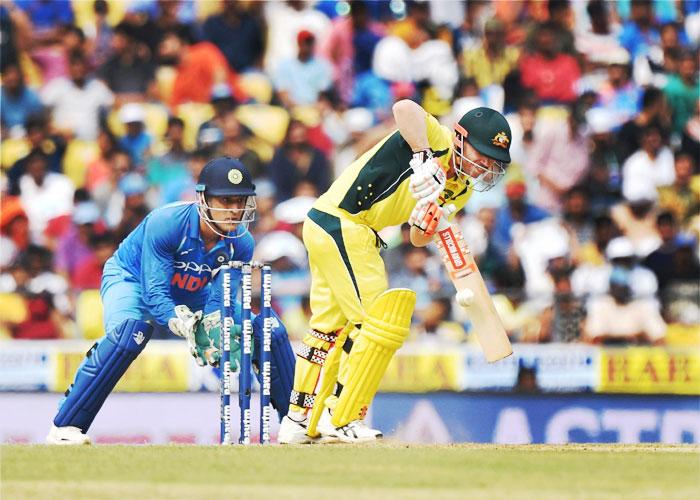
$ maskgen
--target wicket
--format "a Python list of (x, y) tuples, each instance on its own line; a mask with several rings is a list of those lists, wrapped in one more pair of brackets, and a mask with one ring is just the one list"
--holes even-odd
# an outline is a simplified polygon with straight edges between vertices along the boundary
[(259, 371), (261, 375), (260, 392), (260, 444), (269, 444), (271, 415), (270, 401), (271, 387), (271, 346), (272, 342), (271, 305), (271, 266), (258, 262), (229, 261), (228, 266), (223, 267), (223, 304), (220, 365), (222, 374), (220, 389), (221, 397), (221, 421), (220, 444), (231, 444), (231, 404), (230, 399), (232, 382), (230, 335), (234, 324), (233, 307), (237, 292), (233, 295), (231, 285), (231, 275), (234, 270), (241, 269), (241, 296), (242, 302), (240, 323), (241, 327), (239, 381), (240, 433), (239, 444), (247, 445), (251, 443), (251, 413), (250, 404), (252, 389), (252, 381), (251, 377), (252, 359), (253, 331), (251, 317), (252, 287), (252, 269), (259, 269), (261, 274), (261, 292), (260, 313), (263, 320), (262, 343), (257, 347), (259, 354)]

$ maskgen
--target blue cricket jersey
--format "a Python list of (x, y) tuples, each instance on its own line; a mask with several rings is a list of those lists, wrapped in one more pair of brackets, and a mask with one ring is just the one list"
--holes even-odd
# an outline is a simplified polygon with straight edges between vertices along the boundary
[[(126, 238), (106, 264), (106, 268), (116, 266), (121, 269), (123, 280), (139, 283), (142, 291), (141, 299), (151, 315), (159, 324), (167, 325), (168, 319), (174, 317), (174, 305), (185, 304), (193, 311), (206, 309), (211, 312), (220, 306), (221, 292), (210, 284), (215, 270), (230, 260), (248, 261), (252, 259), (254, 244), (253, 236), (241, 226), (236, 229), (240, 237), (223, 239), (207, 252), (200, 234), (198, 210), (195, 203), (188, 202), (170, 204), (152, 211)], [(241, 271), (236, 271), (231, 282), (232, 292), (237, 290)]]

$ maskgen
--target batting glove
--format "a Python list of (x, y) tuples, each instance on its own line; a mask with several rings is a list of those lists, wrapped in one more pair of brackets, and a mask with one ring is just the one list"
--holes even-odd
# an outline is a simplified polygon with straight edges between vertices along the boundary
[(433, 202), (423, 204), (419, 202), (414, 208), (409, 219), (409, 224), (416, 227), (422, 231), (426, 236), (430, 236), (434, 235), (440, 221), (442, 217), (448, 218), (456, 209), (453, 204), (449, 204), (442, 207)]
[(432, 157), (432, 152), (428, 151), (415, 153), (409, 164), (413, 171), (409, 180), (409, 188), (413, 197), (424, 204), (436, 201), (443, 190), (446, 182), (446, 174), (436, 159)]

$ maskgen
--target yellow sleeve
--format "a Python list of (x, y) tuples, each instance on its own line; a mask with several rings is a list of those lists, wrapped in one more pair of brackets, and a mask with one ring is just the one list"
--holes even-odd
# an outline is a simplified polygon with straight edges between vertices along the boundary
[(435, 117), (429, 113), (426, 113), (426, 126), (429, 145), (445, 171), (449, 170), (449, 164), (452, 148), (452, 134), (448, 128), (441, 125)]

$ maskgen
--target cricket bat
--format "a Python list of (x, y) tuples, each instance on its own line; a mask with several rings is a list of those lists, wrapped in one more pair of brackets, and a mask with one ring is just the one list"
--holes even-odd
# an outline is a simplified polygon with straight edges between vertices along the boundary
[(463, 293), (469, 294), (469, 290), (473, 295), (471, 304), (466, 307), (475, 334), (488, 362), (495, 362), (508, 356), (513, 353), (511, 344), (478, 268), (459, 228), (449, 222), (442, 216), (433, 239), (437, 244), (442, 260), (459, 295)]

